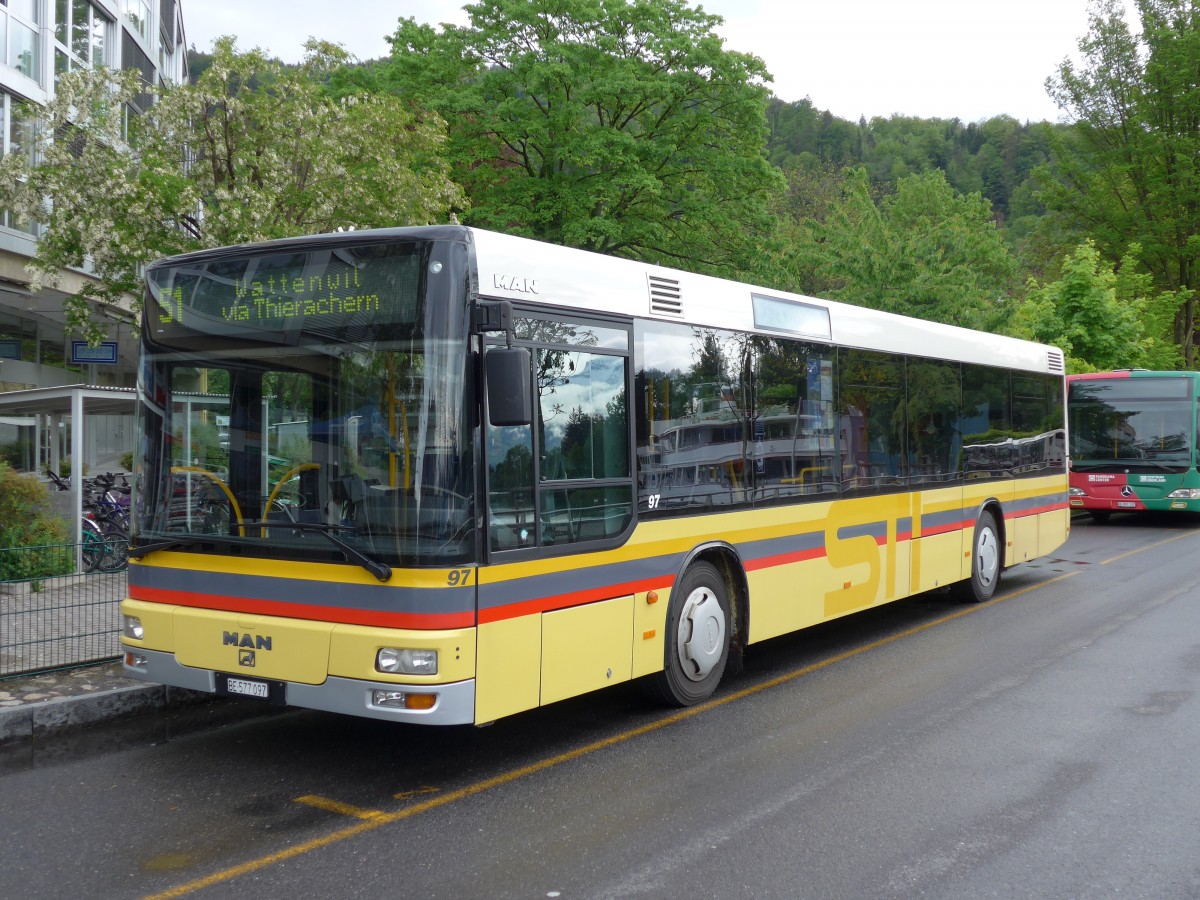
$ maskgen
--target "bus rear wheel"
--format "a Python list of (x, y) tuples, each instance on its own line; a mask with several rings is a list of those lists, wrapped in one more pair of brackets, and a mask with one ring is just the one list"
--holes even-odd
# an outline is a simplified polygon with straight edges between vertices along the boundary
[(980, 603), (988, 601), (994, 596), (1000, 581), (1003, 559), (1003, 548), (994, 514), (987, 510), (980, 514), (975, 526), (971, 557), (971, 577), (950, 587), (956, 598), (963, 602)]
[(665, 663), (664, 670), (649, 679), (648, 686), (652, 695), (666, 704), (684, 707), (703, 701), (713, 694), (724, 672), (729, 654), (731, 625), (730, 604), (724, 579), (720, 571), (710, 563), (701, 561), (691, 564), (672, 593), (667, 618)]

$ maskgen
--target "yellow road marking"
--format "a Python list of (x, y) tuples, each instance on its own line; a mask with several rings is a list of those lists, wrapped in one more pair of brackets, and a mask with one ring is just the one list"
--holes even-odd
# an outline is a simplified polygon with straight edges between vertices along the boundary
[(391, 813), (381, 812), (357, 824), (180, 885), (162, 892), (147, 896), (144, 900), (170, 900), (265, 868), (402, 820), (502, 786), (590, 754), (657, 731), (705, 712), (784, 684), (871, 650), (885, 646), (980, 610), (1074, 576), (1078, 572), (1069, 572), (996, 598), (985, 603), (971, 605), (937, 619), (857, 648), (851, 649), (758, 684), (727, 694), (618, 734), (440, 795)]
[(424, 786), (416, 789), (400, 792), (393, 795), (394, 799), (401, 800), (411, 799), (416, 796), (438, 793), (440, 788), (433, 786)]
[(1196, 536), (1197, 532), (1185, 532), (1156, 542), (1101, 561), (1099, 565), (1107, 565), (1114, 562), (1122, 560), (1135, 554), (1167, 544), (1184, 538)]
[(327, 798), (315, 795), (306, 795), (296, 798), (295, 802), (300, 803), (320, 809), (340, 814), (350, 817), (368, 820), (375, 819), (385, 814), (377, 810), (367, 810)]

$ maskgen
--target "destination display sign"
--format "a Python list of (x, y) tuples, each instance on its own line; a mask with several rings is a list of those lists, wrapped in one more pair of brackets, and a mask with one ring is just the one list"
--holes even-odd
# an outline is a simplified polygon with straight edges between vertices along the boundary
[(404, 243), (248, 255), (244, 252), (152, 268), (147, 275), (146, 319), (152, 335), (160, 340), (200, 333), (248, 337), (279, 332), (307, 332), (317, 335), (342, 334), (347, 327), (415, 322), (420, 304), (422, 260), (421, 244)]

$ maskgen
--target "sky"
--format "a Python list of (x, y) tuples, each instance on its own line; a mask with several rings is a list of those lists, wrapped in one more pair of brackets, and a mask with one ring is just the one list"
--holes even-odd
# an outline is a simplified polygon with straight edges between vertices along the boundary
[[(967, 123), (1006, 114), (1020, 121), (1059, 121), (1061, 113), (1046, 94), (1044, 83), (1066, 56), (1077, 57), (1077, 41), (1087, 33), (1087, 0), (701, 0), (692, 3), (726, 19), (719, 31), (729, 49), (760, 56), (775, 80), (768, 86), (777, 97), (788, 102), (809, 98), (816, 107), (848, 120), (897, 114), (925, 118), (956, 118)], [(183, 0), (183, 16), (188, 44), (207, 52), (216, 36), (234, 34), (242, 50), (259, 47), (290, 63), (300, 58), (304, 41), (312, 35), (338, 43), (362, 60), (390, 54), (385, 37), (393, 33), (400, 17), (413, 17), (422, 22), (469, 24), (458, 0)]]

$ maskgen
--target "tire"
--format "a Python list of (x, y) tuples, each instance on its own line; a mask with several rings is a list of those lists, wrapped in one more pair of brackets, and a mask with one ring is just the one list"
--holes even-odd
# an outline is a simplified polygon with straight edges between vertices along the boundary
[(665, 633), (666, 641), (664, 670), (648, 679), (647, 687), (652, 696), (669, 705), (684, 707), (699, 703), (712, 695), (720, 681), (727, 663), (731, 639), (730, 605), (723, 575), (713, 564), (701, 561), (691, 565), (671, 594)]
[(99, 571), (104, 572), (113, 572), (123, 570), (127, 565), (129, 545), (129, 536), (114, 526), (104, 532), (104, 551), (99, 561)]
[(977, 520), (972, 541), (971, 566), (971, 577), (951, 586), (953, 594), (962, 602), (979, 603), (989, 601), (995, 594), (999, 584), (1003, 565), (1003, 547), (994, 514), (989, 511), (983, 511)]
[(99, 535), (85, 528), (82, 537), (83, 543), (81, 553), (84, 573), (91, 573), (96, 571), (103, 557), (105, 548)]

